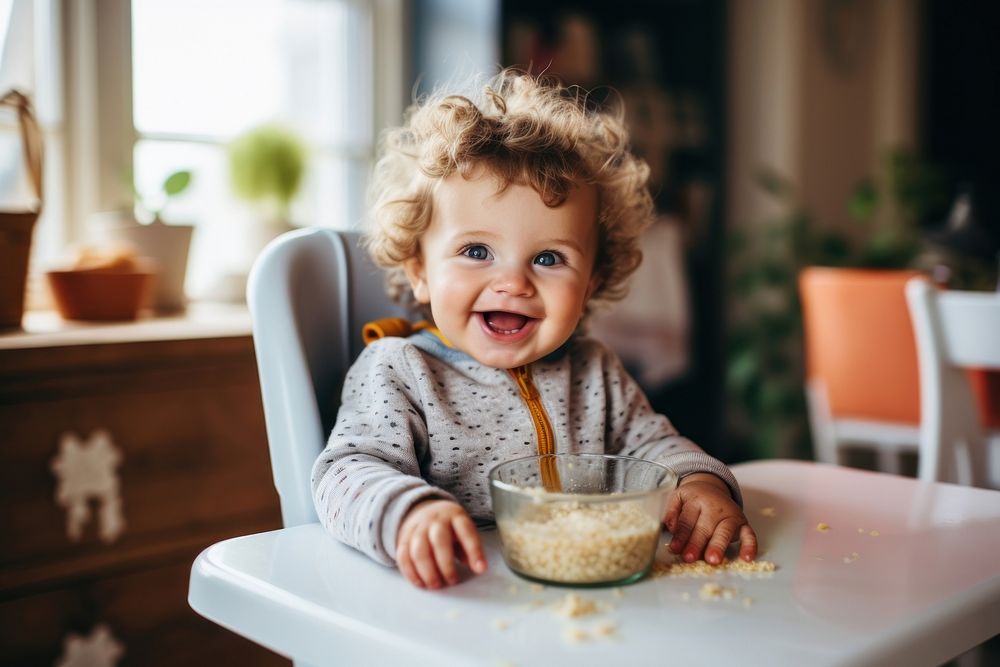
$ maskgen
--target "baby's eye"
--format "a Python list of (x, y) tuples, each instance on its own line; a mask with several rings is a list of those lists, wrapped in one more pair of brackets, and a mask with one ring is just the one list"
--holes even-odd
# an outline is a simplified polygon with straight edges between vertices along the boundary
[(482, 245), (471, 245), (462, 250), (462, 254), (467, 257), (477, 260), (488, 260), (490, 255), (488, 248)]
[(534, 262), (535, 264), (543, 266), (554, 266), (565, 261), (561, 254), (553, 251), (545, 251), (536, 255)]

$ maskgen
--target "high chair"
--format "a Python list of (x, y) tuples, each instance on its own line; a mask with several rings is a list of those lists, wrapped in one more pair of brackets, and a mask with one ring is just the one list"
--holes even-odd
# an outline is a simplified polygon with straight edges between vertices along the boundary
[(373, 265), (366, 252), (358, 246), (359, 233), (313, 228), (287, 233), (267, 247), (256, 261), (248, 281), (247, 299), (251, 317), (273, 476), (280, 499), (283, 524), (287, 527), (318, 521), (310, 493), (310, 467), (322, 449), (336, 416), (343, 376), (364, 346), (360, 332), (364, 323), (380, 318), (405, 315), (405, 311), (385, 294), (384, 273)]
[[(504, 566), (496, 530), (479, 531), (491, 567), (450, 590), (429, 591), (409, 585), (395, 568), (384, 567), (329, 535), (316, 520), (309, 492), (309, 472), (336, 411), (341, 377), (362, 344), (358, 323), (403, 313), (383, 295), (381, 274), (370, 265), (354, 234), (315, 229), (285, 234), (267, 247), (254, 266), (248, 289), (272, 462), (285, 528), (224, 540), (205, 549), (192, 565), (188, 599), (194, 611), (252, 641), (293, 659), (296, 665), (393, 665), (451, 667), (490, 663), (607, 665), (646, 664), (667, 653), (687, 662), (722, 664), (757, 656), (759, 664), (858, 665), (941, 663), (997, 633), (994, 611), (1000, 592), (993, 563), (980, 554), (992, 553), (1000, 512), (990, 492), (799, 462), (761, 461), (733, 467), (755, 517), (765, 503), (778, 517), (758, 524), (761, 542), (780, 567), (775, 580), (753, 589), (754, 612), (714, 605), (718, 613), (732, 617), (725, 634), (664, 592), (676, 582), (647, 580), (617, 596), (610, 590), (589, 590), (586, 596), (613, 602), (613, 622), (622, 624), (622, 641), (592, 641), (581, 648), (566, 644), (564, 619), (521, 603), (561, 601), (567, 591), (533, 591)], [(837, 527), (854, 526), (859, 506), (870, 516), (874, 507), (885, 536), (865, 542), (865, 557), (850, 565), (851, 577), (805, 576), (818, 561), (811, 550), (816, 515)], [(927, 577), (962, 562), (961, 577)], [(912, 519), (912, 507), (923, 497), (926, 511)], [(945, 512), (947, 530), (930, 519)], [(498, 622), (509, 618), (514, 624), (504, 633)], [(900, 555), (916, 576), (899, 569)]]
[(1000, 369), (1000, 294), (937, 290), (924, 278), (913, 278), (906, 285), (906, 296), (913, 321), (919, 362), (921, 413), (918, 477), (924, 481), (941, 481), (984, 487), (998, 485), (996, 452), (987, 448), (992, 440), (995, 451), (1000, 432), (988, 433), (983, 427), (966, 374), (966, 369)]
[(899, 475), (901, 452), (917, 452), (920, 436), (920, 407), (916, 347), (905, 296), (905, 285), (917, 272), (811, 267), (800, 272), (799, 283), (802, 306), (806, 364), (806, 390), (810, 422), (817, 461), (841, 465), (844, 451), (851, 448), (867, 448), (876, 451), (878, 468)]

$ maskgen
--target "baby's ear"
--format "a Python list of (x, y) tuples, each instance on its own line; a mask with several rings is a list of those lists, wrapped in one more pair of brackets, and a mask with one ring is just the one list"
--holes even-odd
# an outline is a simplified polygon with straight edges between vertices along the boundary
[(603, 281), (603, 276), (598, 271), (594, 271), (590, 279), (586, 293), (584, 303), (588, 302), (601, 285)]
[(418, 255), (408, 259), (403, 262), (403, 268), (409, 282), (417, 303), (426, 304), (430, 303), (429, 292), (426, 279), (426, 272), (422, 262)]

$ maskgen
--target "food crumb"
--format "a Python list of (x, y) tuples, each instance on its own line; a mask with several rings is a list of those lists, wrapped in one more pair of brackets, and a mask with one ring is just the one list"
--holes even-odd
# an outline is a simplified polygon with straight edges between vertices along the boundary
[(617, 629), (616, 623), (612, 622), (605, 622), (597, 625), (593, 628), (593, 632), (596, 636), (604, 638), (610, 638), (616, 635)]
[(545, 586), (541, 584), (536, 583), (532, 583), (529, 587), (530, 591), (536, 593), (541, 592), (545, 590)]
[(816, 530), (820, 532), (827, 532), (831, 530), (831, 526), (825, 522), (821, 522), (816, 525)]
[(743, 600), (743, 604), (745, 607), (749, 607), (753, 605), (754, 601), (753, 598), (749, 597), (744, 597)]
[(767, 507), (761, 508), (760, 513), (763, 516), (768, 517), (772, 517), (776, 516), (776, 511), (774, 507)]
[(852, 563), (860, 558), (860, 554), (857, 552), (853, 552), (850, 556), (843, 557), (843, 562), (846, 564)]
[(749, 561), (724, 559), (720, 565), (712, 565), (703, 560), (687, 563), (680, 561), (655, 563), (651, 573), (651, 577), (674, 576), (686, 576), (703, 577), (712, 576), (720, 572), (732, 572), (745, 575), (752, 574), (770, 574), (777, 570), (776, 564), (770, 561), (762, 560)]
[(878, 537), (880, 534), (878, 530), (873, 530), (871, 531), (870, 531), (869, 535), (873, 537)]
[(569, 626), (563, 631), (563, 636), (566, 641), (572, 643), (580, 643), (588, 640), (589, 636), (583, 629), (575, 626)]
[(494, 628), (499, 631), (504, 631), (509, 627), (510, 623), (505, 619), (495, 619), (493, 623)]
[(703, 585), (699, 592), (699, 597), (704, 600), (732, 599), (736, 589), (724, 587), (715, 582), (708, 582)]
[(598, 607), (594, 601), (583, 597), (573, 593), (568, 593), (556, 607), (555, 614), (569, 618), (573, 618), (590, 615), (598, 612)]
[(619, 587), (617, 587), (612, 590), (612, 594), (616, 597), (620, 598), (624, 597), (624, 591)]

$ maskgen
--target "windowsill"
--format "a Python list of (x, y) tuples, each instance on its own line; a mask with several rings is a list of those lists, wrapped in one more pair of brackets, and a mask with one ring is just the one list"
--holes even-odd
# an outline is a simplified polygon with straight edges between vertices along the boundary
[(22, 349), (58, 346), (107, 344), (114, 343), (242, 337), (251, 335), (250, 315), (245, 304), (192, 302), (185, 312), (164, 316), (148, 315), (129, 322), (77, 322), (64, 320), (54, 311), (44, 310), (28, 311), (23, 318), (23, 330), (0, 333), (0, 350)]

